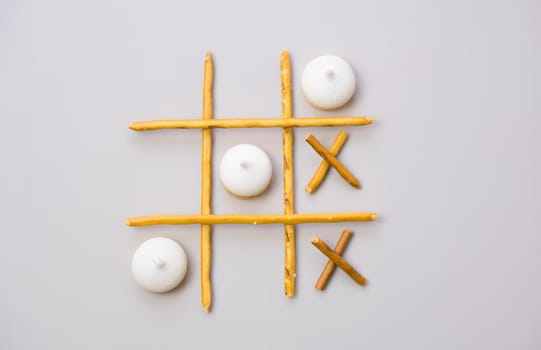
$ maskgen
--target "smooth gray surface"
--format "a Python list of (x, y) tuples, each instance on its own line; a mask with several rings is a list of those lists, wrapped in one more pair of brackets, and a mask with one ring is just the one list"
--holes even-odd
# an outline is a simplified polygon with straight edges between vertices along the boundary
[[(540, 1), (270, 1), (266, 2), (216, 1), (60, 1), (0, 1), (0, 81), (2, 129), (2, 224), (0, 264), (0, 349), (186, 349), (209, 348), (264, 349), (539, 349), (541, 345), (541, 233), (539, 221), (541, 188)], [(200, 130), (134, 133), (126, 128), (134, 120), (200, 116), (204, 51), (212, 50), (216, 62), (215, 111), (218, 117), (280, 117), (279, 55), (282, 49), (290, 49), (294, 74), (295, 116), (328, 115), (309, 106), (301, 95), (299, 84), (303, 66), (318, 54), (334, 53), (348, 59), (358, 75), (358, 92), (351, 104), (335, 113), (343, 115), (373, 115), (378, 121), (371, 127), (346, 129), (351, 134), (340, 157), (365, 185), (361, 191), (353, 190), (332, 171), (316, 195), (308, 196), (302, 190), (320, 160), (302, 139), (311, 132), (329, 146), (339, 129), (298, 129), (295, 133), (296, 207), (299, 212), (351, 210), (374, 210), (382, 216), (375, 224), (298, 225), (298, 294), (292, 301), (283, 296), (283, 227), (215, 226), (213, 238), (214, 311), (208, 315), (201, 310), (199, 292), (199, 227), (128, 228), (122, 224), (127, 216), (157, 213), (193, 213), (199, 211)], [(137, 287), (130, 274), (131, 255), (146, 238), (168, 236), (183, 244), (189, 255), (189, 275), (179, 290), (155, 296)], [(281, 133), (277, 130), (220, 130), (215, 132), (214, 167), (227, 148), (239, 142), (256, 143), (272, 156), (275, 178), (268, 194), (246, 202), (227, 195), (214, 176), (214, 212), (281, 212)], [(312, 288), (326, 259), (308, 243), (312, 235), (319, 235), (333, 245), (344, 226), (356, 232), (345, 255), (369, 280), (369, 287), (360, 288), (338, 270), (323, 294)]]

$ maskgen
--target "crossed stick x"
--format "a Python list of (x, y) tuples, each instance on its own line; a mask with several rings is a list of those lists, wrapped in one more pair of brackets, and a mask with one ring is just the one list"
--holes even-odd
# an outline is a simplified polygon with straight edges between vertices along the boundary
[(359, 181), (336, 157), (345, 142), (347, 138), (347, 132), (341, 131), (336, 138), (329, 151), (311, 134), (307, 136), (305, 140), (323, 159), (318, 169), (317, 169), (309, 183), (305, 188), (306, 192), (311, 193), (315, 191), (324, 178), (330, 166), (332, 166), (339, 174), (346, 181), (352, 186), (359, 189), (361, 186)]
[(315, 286), (316, 289), (323, 290), (332, 274), (337, 266), (347, 274), (356, 282), (362, 286), (366, 285), (367, 282), (365, 277), (358, 272), (341, 256), (343, 253), (352, 234), (352, 231), (344, 230), (336, 245), (334, 250), (333, 250), (317, 236), (311, 239), (311, 243), (325, 255), (330, 259), (324, 268)]

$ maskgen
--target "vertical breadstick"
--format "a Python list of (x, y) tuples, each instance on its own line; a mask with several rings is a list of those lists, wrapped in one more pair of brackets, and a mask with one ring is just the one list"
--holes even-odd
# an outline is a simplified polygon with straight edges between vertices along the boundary
[(363, 286), (366, 285), (366, 279), (359, 273), (346, 261), (338, 254), (330, 249), (326, 244), (317, 237), (312, 237), (311, 243), (336, 264), (340, 268), (350, 276), (354, 281)]
[[(336, 264), (330, 260), (329, 260), (323, 270), (319, 278), (316, 283), (315, 288), (320, 290), (324, 289), (330, 277), (336, 268)], [(337, 254), (342, 255), (348, 242), (352, 235), (352, 231), (348, 230), (344, 230), (336, 245), (334, 250)]]
[[(209, 313), (212, 301), (210, 273), (211, 263), (211, 225), (201, 225), (200, 249), (201, 267), (201, 291), (202, 305), (205, 311)], [(202, 130), (202, 170), (201, 211), (202, 214), (211, 214), (211, 177), (212, 137), (212, 133), (210, 128)], [(203, 102), (203, 108), (202, 119), (212, 119), (213, 113), (212, 86), (213, 88), (213, 63), (211, 54), (207, 52), (204, 67)]]
[(341, 177), (354, 187), (359, 188), (361, 187), (359, 180), (333, 155), (312, 135), (310, 135), (305, 139), (320, 156), (329, 163), (329, 165), (334, 167)]
[[(305, 188), (306, 193), (313, 193), (319, 186), (326, 175), (330, 166), (328, 162), (323, 159), (320, 165), (314, 174), (312, 178), (308, 184)], [(341, 131), (338, 135), (331, 146), (330, 150), (329, 150), (332, 155), (337, 156), (339, 152), (344, 144), (348, 136), (345, 131)]]
[[(292, 128), (287, 127), (283, 129), (283, 159), (284, 163), (283, 167), (284, 173), (284, 214), (294, 214), (293, 155), (293, 133)], [(284, 228), (285, 254), (284, 285), (285, 289), (286, 296), (294, 296), (295, 292), (295, 229), (294, 225), (285, 224)], [(292, 118), (291, 68), (290, 65), (289, 53), (285, 50), (281, 55), (280, 61), (281, 69), (282, 115), (284, 119)]]

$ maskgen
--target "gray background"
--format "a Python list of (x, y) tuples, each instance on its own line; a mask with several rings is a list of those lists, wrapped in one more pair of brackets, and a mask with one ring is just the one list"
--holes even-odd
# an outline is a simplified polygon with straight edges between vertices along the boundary
[[(0, 349), (185, 349), (208, 348), (269, 349), (313, 348), (422, 349), (537, 349), (541, 348), (540, 159), (540, 1), (247, 1), (39, 1), (0, 1), (1, 75), (2, 224), (0, 264)], [(279, 54), (284, 48), (292, 52), (295, 116), (370, 115), (378, 119), (372, 127), (346, 128), (351, 135), (340, 157), (364, 183), (362, 191), (353, 190), (332, 171), (316, 195), (307, 196), (302, 189), (321, 160), (302, 140), (310, 131), (329, 146), (339, 129), (297, 129), (295, 133), (296, 207), (298, 212), (368, 210), (380, 213), (381, 219), (373, 223), (298, 226), (298, 295), (291, 300), (283, 296), (283, 238), (281, 226), (215, 226), (213, 238), (214, 309), (210, 315), (202, 311), (199, 292), (199, 227), (127, 228), (122, 222), (129, 216), (157, 213), (195, 213), (199, 211), (200, 130), (134, 133), (126, 128), (130, 121), (160, 118), (200, 118), (204, 52), (213, 51), (216, 67), (215, 104), (217, 117), (280, 117)], [(137, 286), (129, 273), (132, 254), (143, 241), (154, 236), (172, 237), (184, 246), (189, 256), (189, 275), (178, 290), (164, 295), (149, 294)], [(216, 213), (281, 212), (281, 133), (275, 130), (219, 130), (215, 132), (214, 167), (228, 147), (240, 142), (255, 143), (271, 154), (275, 175), (270, 191), (257, 199), (245, 201), (228, 196), (214, 176), (213, 206)], [(333, 114), (316, 110), (305, 102), (298, 87), (303, 67), (312, 58), (330, 52), (346, 58), (356, 70), (359, 88), (351, 104)], [(356, 232), (345, 255), (370, 281), (363, 289), (338, 270), (323, 294), (312, 288), (326, 259), (308, 243), (317, 234), (332, 245), (346, 226)]]

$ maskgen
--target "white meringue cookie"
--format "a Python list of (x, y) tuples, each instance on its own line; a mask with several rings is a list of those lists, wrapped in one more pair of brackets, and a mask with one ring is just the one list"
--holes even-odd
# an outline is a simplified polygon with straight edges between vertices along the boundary
[(256, 196), (263, 192), (268, 186), (271, 180), (272, 174), (272, 169), (271, 162), (267, 154), (263, 150), (256, 146), (249, 144), (239, 144), (229, 149), (222, 158), (220, 165), (220, 175), (221, 181), (225, 188), (231, 193), (236, 196), (244, 198), (248, 198)]
[(305, 98), (313, 105), (317, 108), (325, 110), (337, 109), (343, 106), (350, 100), (354, 93), (356, 84), (353, 70), (349, 63), (340, 57), (332, 55), (324, 55), (316, 58), (309, 62), (303, 71), (302, 80), (302, 88)]
[(146, 241), (135, 251), (132, 261), (132, 273), (134, 278), (141, 287), (151, 292), (160, 293), (169, 291), (173, 289), (184, 279), (187, 269), (187, 258), (183, 248), (175, 241), (171, 239), (163, 237), (156, 237)]

